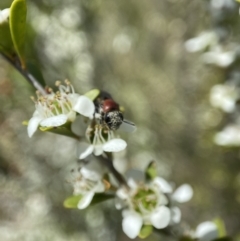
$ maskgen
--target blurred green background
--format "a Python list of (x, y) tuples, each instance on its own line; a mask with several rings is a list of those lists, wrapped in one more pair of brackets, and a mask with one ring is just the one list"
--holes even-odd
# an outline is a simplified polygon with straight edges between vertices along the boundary
[[(229, 234), (235, 236), (240, 235), (240, 170), (239, 149), (221, 148), (212, 143), (214, 135), (223, 125), (227, 117), (209, 104), (209, 93), (212, 86), (225, 80), (226, 70), (203, 65), (199, 59), (199, 54), (189, 54), (184, 47), (185, 41), (212, 27), (213, 23), (208, 6), (209, 1), (201, 0), (168, 0), (164, 1), (154, 0), (123, 0), (119, 1), (105, 0), (28, 0), (28, 24), (26, 50), (28, 59), (34, 60), (41, 70), (48, 85), (53, 87), (56, 80), (69, 79), (81, 94), (93, 88), (98, 88), (108, 91), (126, 110), (125, 117), (137, 124), (138, 130), (133, 134), (124, 136), (128, 142), (128, 168), (145, 168), (150, 160), (157, 160), (159, 167), (159, 174), (178, 185), (188, 182), (194, 189), (194, 198), (188, 203), (180, 206), (183, 212), (183, 223), (194, 229), (200, 222), (220, 217), (224, 220)], [(34, 90), (5, 60), (0, 57), (0, 240), (5, 241), (42, 241), (49, 240), (88, 241), (92, 240), (117, 241), (130, 240), (122, 233), (121, 222), (121, 213), (115, 209), (113, 200), (84, 210), (67, 210), (62, 207), (63, 200), (72, 193), (71, 186), (65, 181), (70, 170), (75, 163), (75, 142), (69, 138), (51, 134), (37, 133), (29, 140), (26, 129), (21, 123), (31, 117), (35, 107), (29, 97), (34, 95)], [(239, 41), (239, 16), (237, 7), (230, 26), (232, 39)], [(11, 0), (0, 0), (0, 10), (10, 6)], [(159, 237), (153, 235), (146, 240), (159, 240)]]

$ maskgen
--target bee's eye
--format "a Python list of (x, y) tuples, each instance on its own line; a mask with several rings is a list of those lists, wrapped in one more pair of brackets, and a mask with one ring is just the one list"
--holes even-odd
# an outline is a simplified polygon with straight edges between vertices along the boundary
[(111, 117), (107, 114), (106, 113), (104, 120), (107, 124), (111, 123)]

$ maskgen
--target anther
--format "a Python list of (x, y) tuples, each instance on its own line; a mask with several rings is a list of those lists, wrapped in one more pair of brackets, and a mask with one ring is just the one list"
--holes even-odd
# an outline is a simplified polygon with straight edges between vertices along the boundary
[(61, 80), (60, 82), (59, 80), (55, 82), (55, 84), (58, 88), (61, 84)]

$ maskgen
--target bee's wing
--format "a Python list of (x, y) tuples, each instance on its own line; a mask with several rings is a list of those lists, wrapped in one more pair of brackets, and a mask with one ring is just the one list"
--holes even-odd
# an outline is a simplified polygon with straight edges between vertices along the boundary
[(134, 132), (137, 128), (135, 124), (127, 120), (123, 120), (122, 124), (120, 125), (119, 130), (127, 132)]

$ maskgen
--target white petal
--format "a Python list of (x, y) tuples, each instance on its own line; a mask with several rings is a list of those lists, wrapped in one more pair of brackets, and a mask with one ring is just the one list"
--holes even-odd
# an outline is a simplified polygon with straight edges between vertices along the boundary
[(135, 131), (137, 128), (135, 124), (129, 121), (125, 120), (124, 120), (121, 125), (120, 124), (119, 130), (126, 132), (130, 132), (130, 133)]
[(129, 212), (123, 219), (122, 225), (123, 231), (129, 238), (133, 239), (137, 237), (141, 229), (143, 222), (142, 218), (139, 213), (133, 212)]
[(116, 193), (116, 194), (119, 198), (124, 200), (128, 198), (128, 193), (126, 189), (126, 188), (123, 187), (123, 188), (118, 189)]
[(62, 114), (60, 115), (59, 115), (51, 117), (44, 119), (40, 122), (40, 125), (43, 127), (57, 127), (62, 125), (66, 123), (67, 121), (67, 116), (63, 114)]
[(72, 110), (67, 114), (67, 117), (68, 121), (73, 122), (75, 121), (76, 117), (76, 112)]
[(153, 183), (157, 185), (163, 193), (171, 193), (172, 191), (172, 186), (164, 179), (160, 177), (156, 177), (153, 181)]
[(202, 223), (197, 226), (195, 234), (196, 238), (197, 238), (201, 241), (209, 241), (217, 238), (218, 236), (218, 230), (216, 224), (212, 222), (208, 221)]
[(159, 205), (167, 205), (168, 203), (168, 199), (163, 193), (159, 195)]
[(27, 129), (28, 133), (28, 136), (31, 137), (32, 137), (35, 132), (36, 131), (38, 127), (40, 122), (41, 122), (42, 118), (38, 116), (34, 116), (36, 117), (32, 117), (29, 121)]
[(138, 185), (133, 178), (129, 178), (127, 182), (129, 187), (132, 189), (137, 189), (138, 187)]
[(83, 209), (87, 207), (91, 202), (93, 198), (94, 194), (94, 192), (89, 192), (85, 194), (79, 202), (78, 205), (78, 209)]
[(183, 203), (188, 201), (192, 198), (193, 194), (193, 190), (191, 186), (188, 184), (184, 184), (182, 185), (176, 189), (172, 196), (172, 198), (176, 201), (180, 203)]
[(103, 145), (103, 150), (106, 152), (118, 152), (124, 150), (126, 148), (127, 144), (125, 141), (119, 138), (114, 138), (116, 139), (113, 139), (107, 142)]
[(95, 145), (94, 148), (94, 155), (98, 156), (102, 154), (103, 152), (103, 145), (101, 144), (99, 145)]
[(169, 208), (165, 206), (160, 206), (152, 213), (150, 219), (152, 224), (155, 228), (160, 229), (167, 227), (170, 221), (171, 215)]
[(80, 142), (79, 146), (77, 151), (78, 151), (79, 160), (80, 159), (84, 159), (91, 154), (92, 154), (94, 148), (93, 146), (88, 144), (89, 143)]
[(123, 200), (119, 198), (115, 198), (115, 206), (117, 210), (119, 210), (123, 208), (126, 204), (125, 205), (125, 201), (123, 201)]
[(76, 93), (72, 93), (70, 94), (71, 93), (67, 94), (67, 99), (71, 102), (71, 106), (74, 106), (80, 96), (80, 95)]
[(73, 110), (84, 116), (89, 117), (91, 120), (93, 117), (93, 115), (95, 111), (95, 107), (93, 103), (88, 97), (84, 96), (80, 96), (80, 98), (79, 96), (76, 103), (73, 107)]
[(181, 219), (181, 210), (177, 207), (173, 207), (171, 208), (172, 222), (175, 223), (179, 223)]

